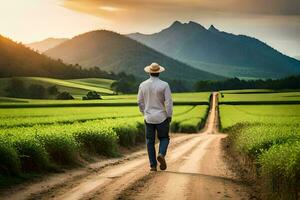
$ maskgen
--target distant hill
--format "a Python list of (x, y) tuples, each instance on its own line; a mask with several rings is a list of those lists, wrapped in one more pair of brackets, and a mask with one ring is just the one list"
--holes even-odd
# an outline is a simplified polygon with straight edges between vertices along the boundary
[(207, 29), (195, 22), (183, 23), (176, 21), (169, 27), (157, 33), (148, 35), (138, 33), (130, 34), (127, 36), (171, 57), (175, 58), (199, 69), (208, 71), (212, 73), (228, 76), (263, 78), (277, 78), (296, 74), (300, 74), (300, 61), (282, 54), (266, 44), (254, 38), (243, 35), (236, 35), (220, 31), (213, 26)]
[(24, 44), (17, 43), (7, 38), (0, 35), (0, 77), (23, 76), (31, 76), (61, 78), (78, 78), (97, 77), (108, 78), (115, 77), (105, 72), (100, 70), (99, 68), (83, 69), (79, 65), (75, 65), (65, 64), (60, 60), (55, 60), (50, 58), (45, 55), (40, 54), (23, 45)]
[[(25, 85), (36, 84), (42, 85), (46, 88), (50, 86), (57, 86), (59, 92), (64, 92), (64, 91), (68, 92), (74, 96), (76, 98), (80, 98), (85, 95), (86, 95), (88, 91), (96, 91), (100, 93), (101, 94), (108, 95), (113, 94), (113, 92), (110, 88), (110, 86), (114, 81), (115, 80), (96, 78), (75, 79), (65, 80), (51, 78), (37, 77), (18, 77), (19, 80), (23, 81)], [(11, 78), (0, 78), (0, 96), (7, 96), (5, 89), (9, 85)]]
[(103, 70), (115, 72), (123, 72), (143, 78), (147, 76), (142, 69), (153, 62), (157, 62), (167, 68), (167, 72), (162, 74), (163, 77), (170, 79), (183, 80), (188, 81), (205, 80), (209, 79), (216, 80), (223, 79), (223, 77), (193, 68), (188, 65), (166, 56), (138, 42), (127, 37), (113, 32), (103, 30), (99, 30), (82, 34), (55, 47), (45, 52), (45, 54), (53, 58), (60, 58), (65, 62), (75, 64), (77, 63), (85, 67), (99, 66)]
[(47, 39), (37, 42), (35, 42), (31, 43), (25, 45), (28, 47), (29, 47), (34, 50), (37, 50), (42, 53), (42, 52), (46, 52), (45, 51), (54, 47), (68, 40), (67, 38), (47, 38)]
[(53, 76), (62, 77), (65, 72), (73, 69), (60, 61), (51, 59), (44, 55), (38, 54), (40, 53), (35, 52), (21, 44), (16, 43), (11, 40), (0, 35), (0, 77), (15, 76)]

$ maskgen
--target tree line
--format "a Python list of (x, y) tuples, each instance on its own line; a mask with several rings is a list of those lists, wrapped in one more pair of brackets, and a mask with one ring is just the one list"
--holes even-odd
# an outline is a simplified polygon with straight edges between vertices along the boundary
[[(172, 92), (191, 92), (214, 91), (227, 90), (250, 89), (271, 89), (275, 90), (288, 89), (300, 89), (300, 75), (298, 76), (292, 76), (284, 78), (278, 79), (270, 79), (262, 80), (264, 79), (250, 80), (245, 80), (237, 78), (230, 78), (223, 81), (202, 80), (195, 83), (178, 80), (166, 80), (169, 84), (171, 88)], [(142, 80), (137, 78), (132, 75), (128, 75), (124, 73), (120, 73), (117, 81), (113, 83), (112, 88), (116, 93), (137, 93), (138, 88), (139, 84)]]
[(296, 76), (290, 76), (285, 78), (277, 79), (268, 79), (264, 80), (260, 79), (256, 80), (244, 80), (237, 78), (233, 78), (227, 79), (223, 81), (198, 81), (195, 85), (195, 91), (213, 91), (228, 90), (249, 89), (271, 89), (275, 90), (288, 89), (300, 89), (300, 75)]
[[(117, 74), (117, 78), (115, 82), (112, 83), (111, 88), (116, 94), (122, 93), (129, 94), (134, 94), (138, 92), (138, 89), (139, 85), (143, 80), (143, 79), (135, 77), (134, 75), (123, 73), (125, 72), (120, 72), (122, 73)], [(189, 83), (185, 81), (180, 80), (168, 79), (163, 79), (166, 80), (168, 82), (173, 93), (174, 92), (187, 92), (192, 91), (192, 85)]]
[(42, 86), (44, 85), (36, 84), (32, 84), (26, 85), (25, 82), (17, 78), (12, 78), (9, 83), (8, 85), (5, 89), (7, 96), (15, 98), (20, 98), (41, 99), (51, 99), (49, 98), (55, 99), (59, 99), (70, 100), (75, 98), (72, 95), (67, 92), (63, 91), (64, 92), (60, 92), (56, 86), (54, 85), (47, 87)]
[[(46, 87), (40, 84), (27, 84), (23, 81), (17, 78), (12, 78), (5, 89), (5, 93), (6, 92), (8, 97), (19, 98), (41, 99), (48, 99), (69, 100), (73, 100), (74, 98), (69, 92), (65, 91), (59, 91), (56, 85), (53, 85)], [(95, 100), (102, 99), (101, 94), (95, 91), (88, 91), (86, 95), (82, 97), (82, 100)]]

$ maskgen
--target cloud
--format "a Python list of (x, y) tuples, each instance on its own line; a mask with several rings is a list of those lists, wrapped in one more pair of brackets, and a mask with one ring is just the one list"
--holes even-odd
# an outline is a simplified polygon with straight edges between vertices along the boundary
[(197, 12), (205, 11), (203, 12), (212, 11), (219, 12), (240, 13), (257, 14), (280, 15), (300, 15), (300, 0), (200, 0), (202, 1), (196, 0), (100, 0), (64, 0), (64, 6), (68, 8), (74, 9), (78, 11), (86, 12), (95, 15), (101, 15), (101, 13), (95, 9), (100, 6), (104, 6), (120, 8), (128, 10), (133, 12), (139, 10), (143, 12), (148, 13), (159, 11), (174, 12), (188, 12), (192, 11)]
[(296, 55), (300, 50), (300, 39), (298, 35), (300, 34), (300, 0), (63, 0), (63, 6), (74, 11), (96, 16), (107, 21), (105, 25), (101, 24), (101, 29), (107, 29), (123, 33), (139, 32), (146, 33), (153, 33), (167, 27), (176, 20), (187, 21), (195, 21), (207, 27), (211, 24), (217, 25), (222, 30), (238, 34), (243, 34), (252, 36), (262, 40), (274, 47), (282, 51), (291, 55)]

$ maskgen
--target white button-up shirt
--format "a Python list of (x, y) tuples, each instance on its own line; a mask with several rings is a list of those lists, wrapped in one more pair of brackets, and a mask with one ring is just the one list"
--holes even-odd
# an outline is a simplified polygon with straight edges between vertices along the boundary
[(161, 123), (168, 117), (172, 117), (173, 109), (173, 103), (171, 95), (171, 91), (169, 86), (168, 83), (161, 80), (157, 77), (152, 77), (152, 75), (149, 79), (141, 83), (139, 87), (138, 96), (138, 103), (140, 111), (144, 116), (145, 121), (148, 123), (153, 124), (157, 124)]

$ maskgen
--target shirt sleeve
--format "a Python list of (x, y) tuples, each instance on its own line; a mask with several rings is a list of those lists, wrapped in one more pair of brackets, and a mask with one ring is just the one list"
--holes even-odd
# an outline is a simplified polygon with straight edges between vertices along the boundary
[(173, 111), (173, 103), (172, 99), (171, 92), (169, 85), (168, 84), (165, 90), (165, 104), (167, 115), (168, 117), (172, 117)]
[(137, 101), (139, 108), (140, 112), (144, 115), (145, 106), (143, 94), (141, 90), (142, 90), (141, 87), (142, 86), (139, 86), (138, 95)]

